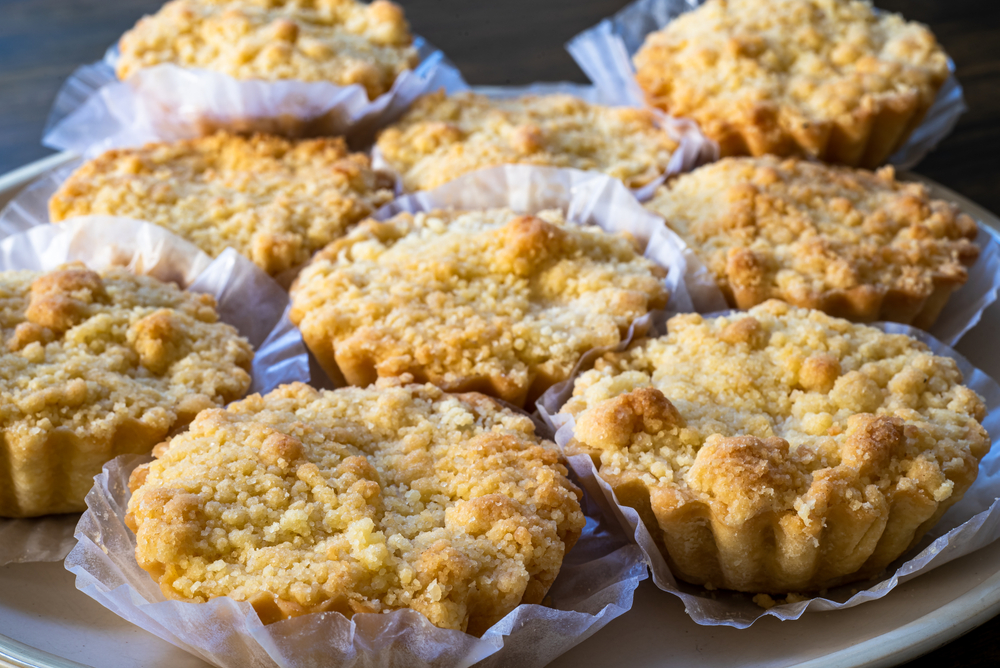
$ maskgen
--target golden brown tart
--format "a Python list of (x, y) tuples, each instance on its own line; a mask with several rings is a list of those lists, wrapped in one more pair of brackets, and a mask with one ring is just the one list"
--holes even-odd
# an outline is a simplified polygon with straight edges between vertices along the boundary
[(657, 124), (656, 116), (648, 110), (595, 105), (566, 94), (543, 95), (504, 99), (495, 99), (469, 92), (448, 96), (439, 91), (419, 99), (403, 118), (382, 132), (376, 145), (388, 165), (399, 174), (406, 191), (432, 189), (471, 171), (504, 164), (525, 164), (599, 171), (621, 180), (629, 187), (641, 187), (657, 179), (666, 171), (678, 143)]
[(633, 321), (666, 304), (668, 294), (662, 282), (663, 270), (637, 253), (630, 239), (604, 232), (599, 227), (569, 224), (558, 210), (525, 217), (504, 209), (402, 213), (385, 222), (367, 221), (319, 253), (299, 276), (291, 291), (293, 319), (310, 349), (331, 377), (342, 375), (351, 384), (365, 386), (379, 378), (409, 374), (453, 392), (480, 391), (521, 406), (568, 376), (579, 358), (593, 347), (619, 344)]
[(730, 304), (743, 310), (772, 298), (857, 321), (889, 320), (926, 328), (934, 322), (951, 294), (968, 280), (968, 269), (979, 256), (976, 223), (955, 204), (931, 198), (924, 184), (896, 182), (891, 166), (874, 172), (769, 156), (761, 158), (729, 158), (700, 168), (658, 189), (646, 208), (663, 217), (707, 265)]
[(165, 63), (220, 72), (241, 80), (329, 82), (342, 86), (358, 84), (365, 88), (371, 100), (387, 92), (401, 73), (414, 67), (419, 59), (401, 7), (386, 0), (376, 0), (369, 4), (347, 0), (174, 0), (164, 5), (156, 14), (144, 17), (120, 39), (116, 74), (123, 80), (142, 69)]
[(933, 355), (917, 340), (771, 300), (744, 313), (710, 319), (694, 314), (672, 317), (667, 336), (639, 342), (623, 353), (607, 355), (577, 379), (572, 397), (561, 411), (575, 416), (575, 432), (566, 454), (588, 454), (623, 504), (635, 508), (658, 544), (674, 576), (704, 586), (767, 594), (813, 591), (876, 575), (916, 543), (971, 486), (991, 442), (980, 422), (986, 413), (981, 397), (962, 385), (962, 376), (953, 359)]
[(219, 322), (212, 296), (182, 291), (173, 285), (113, 268), (98, 274), (76, 263), (51, 272), (9, 271), (0, 273), (0, 325), (4, 344), (0, 357), (0, 412), (3, 440), (0, 444), (0, 517), (25, 517), (85, 510), (84, 498), (104, 464), (120, 454), (144, 454), (203, 409), (218, 406), (243, 396), (250, 384), (251, 346), (231, 326)]
[(132, 218), (157, 224), (192, 242), (213, 258), (231, 246), (273, 276), (307, 262), (311, 254), (343, 234), (346, 230), (392, 199), (391, 179), (371, 169), (367, 155), (349, 152), (341, 138), (292, 141), (269, 135), (242, 136), (220, 133), (208, 137), (108, 151), (78, 168), (52, 197), (48, 206), (53, 223), (84, 215), (106, 215)]
[(222, 595), (251, 603), (264, 623), (315, 612), (374, 613), (410, 608), (423, 614), (436, 626), (480, 635), (521, 603), (540, 603), (584, 526), (578, 490), (567, 478), (555, 444), (536, 437), (531, 420), (480, 394), (450, 395), (431, 385), (401, 385), (393, 379), (371, 387), (320, 391), (298, 383), (200, 414), (187, 431), (157, 450), (158, 459), (133, 472), (127, 522), (137, 533), (136, 557), (168, 598), (200, 603)]
[(928, 28), (891, 13), (875, 13), (869, 2), (860, 0), (711, 0), (672, 21), (662, 29), (650, 34), (634, 58), (638, 81), (651, 104), (675, 116), (693, 117), (706, 135), (719, 143), (722, 155), (801, 155), (870, 169), (882, 163), (903, 144), (922, 119), (949, 73), (947, 57)]

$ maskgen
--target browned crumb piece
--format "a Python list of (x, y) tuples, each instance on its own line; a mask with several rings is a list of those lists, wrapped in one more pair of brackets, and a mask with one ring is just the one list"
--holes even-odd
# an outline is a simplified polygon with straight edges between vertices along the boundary
[(584, 526), (577, 488), (569, 481), (554, 444), (536, 437), (531, 421), (478, 394), (449, 395), (434, 387), (381, 381), (375, 387), (317, 391), (302, 384), (286, 385), (263, 397), (254, 395), (223, 410), (204, 411), (155, 461), (134, 471), (127, 521), (137, 534), (136, 559), (158, 582), (167, 598), (198, 602), (222, 596), (252, 603), (265, 624), (311, 612), (336, 611), (347, 615), (411, 608), (425, 615), (434, 625), (480, 635), (520, 603), (539, 603), (557, 575), (565, 556)]
[(251, 346), (230, 326), (219, 322), (211, 296), (181, 291), (175, 286), (115, 268), (99, 274), (75, 263), (49, 273), (14, 271), (0, 273), (0, 332), (4, 341), (0, 359), (0, 420), (4, 436), (0, 451), (0, 517), (24, 517), (84, 510), (84, 497), (104, 463), (120, 454), (146, 453), (176, 428), (189, 422), (199, 410), (227, 403), (242, 396), (250, 385)]
[(330, 375), (341, 372), (349, 383), (364, 386), (379, 378), (408, 374), (451, 391), (481, 391), (520, 405), (566, 377), (581, 356), (593, 347), (617, 344), (635, 319), (666, 304), (667, 294), (662, 282), (662, 270), (636, 252), (630, 240), (593, 227), (569, 224), (557, 210), (521, 217), (506, 209), (401, 214), (385, 222), (368, 221), (317, 255), (292, 288), (292, 319), (300, 328), (307, 344)]
[(593, 105), (571, 96), (562, 94), (505, 99), (493, 99), (469, 92), (448, 96), (441, 92), (425, 96), (416, 102), (402, 119), (382, 132), (376, 145), (389, 165), (401, 175), (405, 189), (411, 191), (435, 188), (466, 173), (491, 166), (515, 163), (600, 171), (621, 180), (629, 187), (640, 187), (653, 181), (664, 173), (677, 144), (656, 122), (656, 116), (647, 110)]
[(954, 204), (931, 198), (924, 184), (896, 182), (891, 166), (875, 172), (830, 166), (798, 160), (768, 157), (725, 159), (692, 172), (659, 189), (646, 207), (666, 220), (710, 268), (731, 305), (745, 309), (773, 298), (858, 321), (890, 320), (927, 328), (934, 322), (952, 292), (967, 282), (968, 268), (978, 258), (976, 223)]
[(268, 135), (245, 137), (221, 133), (210, 137), (108, 151), (75, 171), (49, 201), (50, 219), (55, 222), (86, 215), (122, 216), (151, 222), (180, 235), (213, 257), (232, 246), (272, 276), (306, 262), (311, 254), (345, 232), (350, 227), (392, 199), (391, 183), (386, 176), (372, 170), (367, 155), (348, 152), (342, 138), (291, 141)]
[(962, 376), (953, 359), (933, 355), (918, 341), (772, 300), (745, 313), (709, 319), (695, 314), (671, 318), (667, 336), (638, 343), (625, 352), (607, 356), (576, 380), (573, 397), (561, 410), (576, 417), (575, 433), (567, 452), (589, 454), (622, 503), (638, 509), (675, 575), (696, 584), (769, 594), (812, 591), (875, 575), (917, 542), (976, 480), (979, 461), (989, 450), (991, 440), (979, 422), (986, 416), (983, 400), (962, 384)]
[(123, 80), (141, 69), (165, 63), (220, 72), (238, 79), (328, 81), (338, 85), (361, 84), (371, 100), (388, 91), (400, 73), (416, 66), (418, 58), (402, 9), (391, 1), (379, 0), (366, 4), (350, 0), (316, 0), (308, 2), (293, 0), (175, 0), (166, 4), (154, 15), (144, 17), (120, 39), (116, 74)]
[(919, 124), (948, 74), (947, 57), (925, 25), (905, 21), (899, 14), (874, 13), (870, 2), (857, 0), (711, 0), (672, 21), (661, 30), (651, 33), (634, 58), (638, 81), (652, 104), (674, 115), (694, 118), (708, 136), (719, 142), (722, 155), (801, 155), (868, 168), (879, 165), (901, 145)]

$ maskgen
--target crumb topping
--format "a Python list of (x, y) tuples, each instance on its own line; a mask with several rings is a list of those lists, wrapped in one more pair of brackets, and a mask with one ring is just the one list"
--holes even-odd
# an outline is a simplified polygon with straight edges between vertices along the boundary
[(576, 415), (575, 443), (600, 462), (601, 476), (633, 475), (651, 490), (674, 490), (678, 498), (709, 502), (723, 523), (733, 527), (772, 512), (779, 523), (799, 523), (819, 531), (838, 504), (847, 504), (855, 513), (879, 511), (886, 503), (877, 499), (914, 491), (934, 506), (957, 501), (974, 479), (991, 442), (979, 422), (986, 415), (983, 400), (965, 385), (953, 359), (932, 355), (923, 344), (907, 336), (891, 334), (771, 300), (747, 313), (708, 319), (696, 314), (675, 316), (669, 323), (669, 335), (632, 346), (627, 352), (607, 356), (577, 380), (573, 397), (561, 411)]
[[(887, 102), (897, 120), (890, 143), (905, 131), (903, 139), (921, 118), (912, 115), (929, 107), (948, 74), (947, 58), (928, 28), (888, 12), (875, 14), (870, 2), (857, 0), (710, 0), (697, 9), (683, 14), (649, 36), (634, 58), (638, 80), (652, 104), (678, 116), (688, 116), (697, 121), (707, 135), (721, 142), (724, 155), (748, 151), (755, 155), (789, 149), (788, 139), (808, 154), (821, 155), (836, 126), (861, 136), (873, 131), (870, 123), (854, 123)], [(742, 151), (726, 151), (733, 141), (741, 145)]]
[(272, 276), (306, 262), (311, 255), (392, 198), (391, 184), (385, 176), (371, 169), (368, 156), (349, 152), (341, 138), (292, 141), (264, 134), (248, 138), (219, 132), (211, 137), (109, 151), (79, 167), (50, 199), (50, 218), (54, 222), (85, 215), (104, 215), (128, 217), (151, 222), (180, 235), (213, 257), (232, 246)]
[(115, 71), (123, 81), (140, 69), (166, 63), (217, 71), (239, 79), (326, 81), (339, 85), (359, 84), (365, 88), (371, 100), (389, 90), (400, 73), (416, 66), (418, 58), (403, 10), (391, 1), (379, 0), (366, 4), (350, 0), (174, 0), (164, 5), (155, 15), (143, 17), (119, 42), (120, 56)]
[(926, 299), (941, 285), (954, 289), (965, 283), (980, 250), (972, 241), (978, 232), (975, 222), (952, 203), (931, 198), (924, 184), (897, 182), (891, 166), (873, 172), (768, 156), (761, 158), (728, 158), (681, 176), (658, 190), (646, 207), (664, 218), (710, 268), (731, 305), (748, 308), (772, 297), (864, 321), (893, 315), (879, 311), (890, 292), (916, 300)]
[[(176, 427), (186, 424), (198, 411), (239, 398), (250, 387), (249, 369), (253, 354), (250, 345), (229, 325), (217, 322), (214, 299), (208, 295), (190, 293), (148, 277), (134, 275), (122, 269), (110, 269), (98, 275), (77, 262), (46, 274), (21, 270), (0, 273), (0, 327), (4, 348), (0, 357), (0, 418), (5, 440), (0, 459), (0, 517), (62, 512), (83, 508), (83, 496), (104, 462), (124, 452), (146, 452)], [(82, 480), (86, 489), (74, 488)]]
[(439, 91), (419, 99), (402, 119), (382, 132), (376, 144), (386, 160), (401, 176), (407, 191), (431, 189), (469, 172), (496, 165), (516, 163), (599, 171), (621, 180), (629, 187), (641, 187), (663, 174), (677, 145), (656, 123), (655, 115), (647, 110), (593, 105), (571, 96), (562, 94), (505, 99), (494, 99), (468, 92), (448, 96)]
[(310, 612), (335, 610), (346, 615), (411, 608), (425, 614), (434, 625), (480, 635), (521, 602), (540, 603), (584, 525), (577, 488), (568, 481), (554, 444), (535, 437), (531, 421), (478, 394), (449, 395), (434, 387), (380, 381), (377, 386), (321, 392), (297, 383), (202, 414), (152, 462), (134, 471), (127, 520), (136, 531), (138, 562), (155, 576), (168, 598), (202, 602), (222, 595), (251, 602), (265, 623)]
[(292, 317), (319, 358), (332, 347), (338, 365), (351, 384), (366, 385), (378, 378), (408, 373), (452, 391), (481, 390), (517, 404), (566, 378), (581, 355), (593, 347), (617, 344), (635, 319), (667, 303), (662, 270), (636, 252), (630, 240), (593, 227), (567, 223), (559, 211), (547, 211), (534, 216), (519, 216), (506, 209), (478, 211), (442, 211), (398, 215), (386, 222), (367, 221), (317, 255), (292, 289)]

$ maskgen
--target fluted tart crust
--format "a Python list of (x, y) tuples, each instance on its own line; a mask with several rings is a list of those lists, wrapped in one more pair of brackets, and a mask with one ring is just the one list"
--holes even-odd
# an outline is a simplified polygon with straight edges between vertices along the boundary
[(521, 406), (568, 376), (579, 358), (593, 347), (619, 344), (634, 320), (666, 304), (668, 295), (662, 281), (665, 271), (638, 253), (630, 239), (590, 226), (569, 224), (558, 210), (531, 216), (495, 208), (491, 210), (402, 213), (384, 222), (369, 220), (319, 253), (299, 276), (291, 291), (293, 319), (310, 349), (331, 377), (342, 375), (351, 384), (365, 386), (379, 378), (411, 374), (419, 381), (433, 383), (451, 392), (480, 391)]
[(376, 613), (408, 608), (424, 614), (436, 626), (480, 635), (521, 603), (540, 603), (584, 526), (579, 490), (568, 480), (555, 445), (534, 435), (532, 421), (479, 394), (450, 395), (431, 385), (405, 385), (391, 379), (370, 387), (320, 391), (298, 383), (200, 414), (187, 431), (157, 450), (157, 459), (133, 472), (127, 522), (137, 534), (136, 557), (170, 599), (201, 603), (220, 596), (251, 602), (264, 624), (314, 612)]
[(0, 388), (3, 441), (0, 445), (0, 517), (27, 517), (85, 510), (84, 498), (104, 463), (121, 454), (144, 454), (203, 409), (218, 406), (243, 396), (250, 384), (251, 346), (231, 326), (219, 322), (212, 296), (182, 291), (173, 285), (116, 268), (97, 273), (75, 263), (51, 272), (11, 271), (0, 273), (0, 326), (4, 345), (0, 353)]
[(874, 172), (769, 156), (761, 158), (729, 158), (698, 169), (659, 189), (646, 205), (683, 238), (713, 273), (730, 305), (744, 310), (772, 298), (861, 322), (889, 320), (926, 328), (933, 324), (951, 294), (968, 281), (968, 269), (979, 256), (976, 223), (955, 204), (931, 198), (924, 184), (898, 182), (890, 166)]
[(948, 74), (947, 57), (928, 28), (888, 12), (875, 13), (869, 2), (860, 0), (711, 0), (673, 20), (662, 29), (650, 34), (634, 58), (638, 81), (651, 104), (673, 115), (694, 118), (705, 134), (719, 143), (722, 155), (796, 155), (867, 168), (878, 166), (903, 144), (923, 118)]
[(400, 73), (417, 65), (418, 56), (402, 8), (387, 0), (376, 0), (368, 4), (350, 0), (174, 0), (165, 4), (156, 14), (144, 17), (120, 39), (116, 73), (123, 81), (141, 69), (165, 63), (220, 72), (241, 80), (330, 82), (342, 86), (357, 84), (363, 86), (371, 100), (388, 91)]
[(813, 591), (876, 575), (918, 541), (971, 486), (991, 442), (980, 422), (986, 413), (982, 399), (964, 385), (954, 360), (934, 355), (919, 341), (771, 300), (745, 313), (708, 319), (693, 313), (672, 318), (667, 336), (638, 343), (625, 352), (606, 356), (576, 380), (573, 396), (561, 411), (575, 416), (575, 432), (566, 454), (589, 454), (622, 503), (635, 508), (658, 543), (674, 575), (693, 583), (748, 592), (773, 594)]
[(419, 99), (401, 119), (383, 131), (377, 140), (377, 147), (386, 161), (401, 177), (404, 188), (408, 191), (432, 189), (471, 171), (504, 164), (523, 164), (599, 171), (621, 180), (629, 187), (641, 187), (657, 179), (666, 171), (678, 143), (657, 124), (656, 115), (647, 110), (596, 105), (566, 94), (535, 95), (506, 99), (495, 99), (469, 92), (448, 96), (439, 91)]
[(122, 216), (154, 223), (190, 241), (214, 258), (229, 246), (234, 248), (274, 276), (306, 262), (313, 253), (340, 236), (349, 228), (392, 199), (391, 179), (371, 169), (369, 157), (361, 153), (349, 153), (343, 139), (332, 138), (292, 141), (268, 135), (241, 136), (219, 132), (213, 136), (108, 151), (78, 168), (52, 197), (48, 206), (53, 223), (84, 215)]

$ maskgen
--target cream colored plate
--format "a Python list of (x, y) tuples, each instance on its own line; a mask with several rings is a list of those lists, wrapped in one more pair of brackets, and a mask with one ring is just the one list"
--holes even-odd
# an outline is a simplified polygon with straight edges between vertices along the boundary
[[(680, 600), (655, 588), (647, 579), (637, 591), (633, 609), (551, 664), (561, 668), (609, 666), (698, 666), (702, 668), (745, 665), (773, 668), (794, 666), (834, 668), (890, 666), (909, 660), (944, 644), (1000, 613), (1000, 546), (999, 542), (903, 584), (883, 599), (838, 612), (810, 613), (792, 623), (765, 618), (746, 630), (698, 626), (687, 617)], [(192, 668), (208, 664), (127, 623), (74, 588), (74, 577), (59, 564), (23, 564), (0, 567), (0, 666), (66, 668), (82, 666)], [(1000, 378), (1000, 359), (992, 352), (995, 342), (991, 333), (1000, 330), (1000, 304), (992, 305), (979, 324), (957, 345), (960, 352), (995, 378)], [(33, 177), (72, 158), (61, 153), (0, 178), (0, 207)], [(948, 189), (929, 183), (938, 196), (959, 202), (969, 214), (1000, 231), (1000, 219)]]

